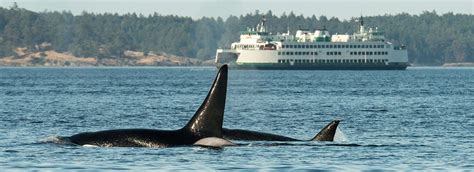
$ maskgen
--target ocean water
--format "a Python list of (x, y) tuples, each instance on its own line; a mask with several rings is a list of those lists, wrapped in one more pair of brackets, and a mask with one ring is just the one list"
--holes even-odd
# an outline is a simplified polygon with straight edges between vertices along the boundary
[(58, 136), (68, 136), (82, 132), (126, 128), (178, 129), (186, 124), (205, 97), (217, 70), (212, 67), (189, 67), (183, 68), (152, 67), (148, 68), (0, 68), (0, 171), (21, 170), (36, 170), (59, 171), (68, 169), (93, 171), (110, 170), (240, 170), (244, 171), (265, 170), (321, 170), (325, 171), (342, 170), (474, 170), (474, 68), (409, 68), (404, 71), (280, 71), (230, 70), (224, 127), (245, 129), (268, 132), (303, 139), (311, 138), (324, 126), (333, 119), (342, 119), (335, 142), (293, 142), (283, 143), (261, 142), (237, 142), (241, 146), (212, 149), (196, 147), (153, 148), (119, 148), (85, 147), (61, 143)]

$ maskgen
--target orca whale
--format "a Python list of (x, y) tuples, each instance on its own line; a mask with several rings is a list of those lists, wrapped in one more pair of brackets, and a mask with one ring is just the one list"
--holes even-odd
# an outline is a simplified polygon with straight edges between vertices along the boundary
[(334, 141), (334, 136), (338, 125), (341, 120), (333, 120), (328, 124), (317, 134), (312, 139), (308, 140), (301, 140), (279, 135), (267, 133), (248, 130), (236, 129), (229, 129), (223, 128), (223, 138), (211, 137), (204, 138), (199, 140), (192, 145), (197, 146), (208, 148), (220, 148), (228, 146), (237, 146), (242, 144), (236, 144), (230, 141), (231, 140), (259, 141), (287, 141), (285, 142), (292, 141)]
[(109, 130), (94, 132), (89, 132), (81, 133), (68, 137), (69, 141), (78, 145), (91, 145), (105, 147), (167, 147), (191, 145), (204, 138), (222, 138), (222, 128), (227, 86), (227, 81), (228, 69), (227, 65), (223, 65), (219, 70), (211, 87), (211, 88), (202, 104), (188, 123), (183, 128), (176, 130), (133, 129), (123, 129)]
[(334, 136), (336, 132), (338, 124), (339, 124), (340, 120), (333, 120), (328, 124), (318, 133), (311, 139), (307, 140), (302, 140), (284, 136), (268, 133), (253, 131), (249, 130), (235, 129), (229, 129), (223, 128), (223, 137), (224, 139), (233, 140), (256, 141), (334, 141)]

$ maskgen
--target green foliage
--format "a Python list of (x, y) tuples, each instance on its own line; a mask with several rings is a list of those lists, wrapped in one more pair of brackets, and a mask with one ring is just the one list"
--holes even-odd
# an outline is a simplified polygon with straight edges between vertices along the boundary
[[(124, 51), (128, 50), (150, 52), (165, 53), (202, 59), (212, 59), (217, 48), (230, 47), (231, 43), (239, 40), (239, 32), (249, 27), (254, 27), (265, 15), (270, 32), (286, 32), (289, 28), (292, 34), (299, 28), (312, 30), (325, 27), (332, 33), (351, 33), (357, 29), (357, 23), (353, 20), (340, 20), (336, 18), (297, 15), (292, 12), (278, 16), (269, 11), (264, 14), (259, 12), (238, 16), (230, 16), (225, 21), (221, 18), (211, 18), (205, 17), (195, 20), (188, 17), (182, 17), (171, 15), (163, 16), (156, 13), (148, 16), (138, 15), (134, 13), (121, 15), (108, 13), (98, 14), (84, 12), (76, 17), (69, 12), (46, 12), (36, 13), (14, 6), (9, 9), (0, 7), (0, 57), (13, 55), (15, 47), (26, 47), (33, 51), (44, 42), (51, 43), (51, 49), (60, 52), (70, 52), (77, 56), (84, 57), (113, 58), (123, 58)], [(435, 11), (414, 15), (405, 14), (364, 17), (366, 25), (374, 27), (376, 26), (385, 31), (385, 35), (388, 40), (397, 44), (405, 44), (409, 50), (409, 61), (417, 64), (434, 65), (450, 62), (474, 62), (474, 15), (447, 13), (439, 16)], [(38, 63), (42, 63), (39, 58)]]

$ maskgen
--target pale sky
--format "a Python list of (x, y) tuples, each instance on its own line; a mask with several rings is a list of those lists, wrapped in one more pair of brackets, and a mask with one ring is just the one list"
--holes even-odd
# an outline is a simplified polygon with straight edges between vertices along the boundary
[(439, 14), (450, 12), (466, 14), (474, 14), (474, 0), (219, 0), (124, 0), (0, 0), (0, 7), (11, 7), (14, 1), (18, 3), (19, 7), (34, 11), (70, 11), (74, 14), (79, 14), (83, 11), (98, 13), (103, 13), (105, 12), (122, 14), (130, 12), (140, 13), (147, 15), (156, 12), (163, 15), (167, 15), (171, 14), (181, 16), (189, 16), (196, 19), (204, 16), (213, 17), (223, 17), (224, 19), (231, 15), (237, 15), (252, 13), (256, 10), (265, 13), (270, 9), (275, 14), (279, 16), (284, 12), (288, 13), (292, 11), (297, 15), (302, 14), (305, 16), (310, 16), (314, 15), (319, 16), (324, 15), (330, 17), (337, 17), (341, 19), (349, 19), (354, 16), (368, 16), (388, 14), (398, 14), (404, 12), (411, 14), (419, 14), (425, 11), (430, 11), (435, 10)]

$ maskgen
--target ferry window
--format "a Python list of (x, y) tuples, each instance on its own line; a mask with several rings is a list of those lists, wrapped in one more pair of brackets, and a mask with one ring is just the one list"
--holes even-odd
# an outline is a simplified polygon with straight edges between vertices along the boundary
[(333, 55), (333, 52), (329, 52), (329, 55)]
[(317, 54), (319, 53), (315, 52), (314, 51), (315, 55), (319, 55)]
[(290, 52), (290, 55), (294, 55), (294, 52)]
[(362, 55), (366, 55), (366, 52), (362, 52)]
[(286, 52), (286, 55), (290, 55), (290, 53), (288, 52)]
[(333, 45), (329, 45), (329, 48), (333, 48)]
[(369, 45), (369, 48), (372, 48), (372, 45)]
[(337, 48), (341, 48), (341, 45), (337, 45)]
[(321, 48), (321, 45), (317, 45), (317, 48)]
[(310, 55), (314, 55), (312, 51), (310, 54)]
[(328, 55), (329, 55), (329, 52), (325, 53)]
[(350, 52), (350, 55), (353, 55), (353, 52)]
[(286, 48), (286, 45), (282, 45), (282, 48)]

